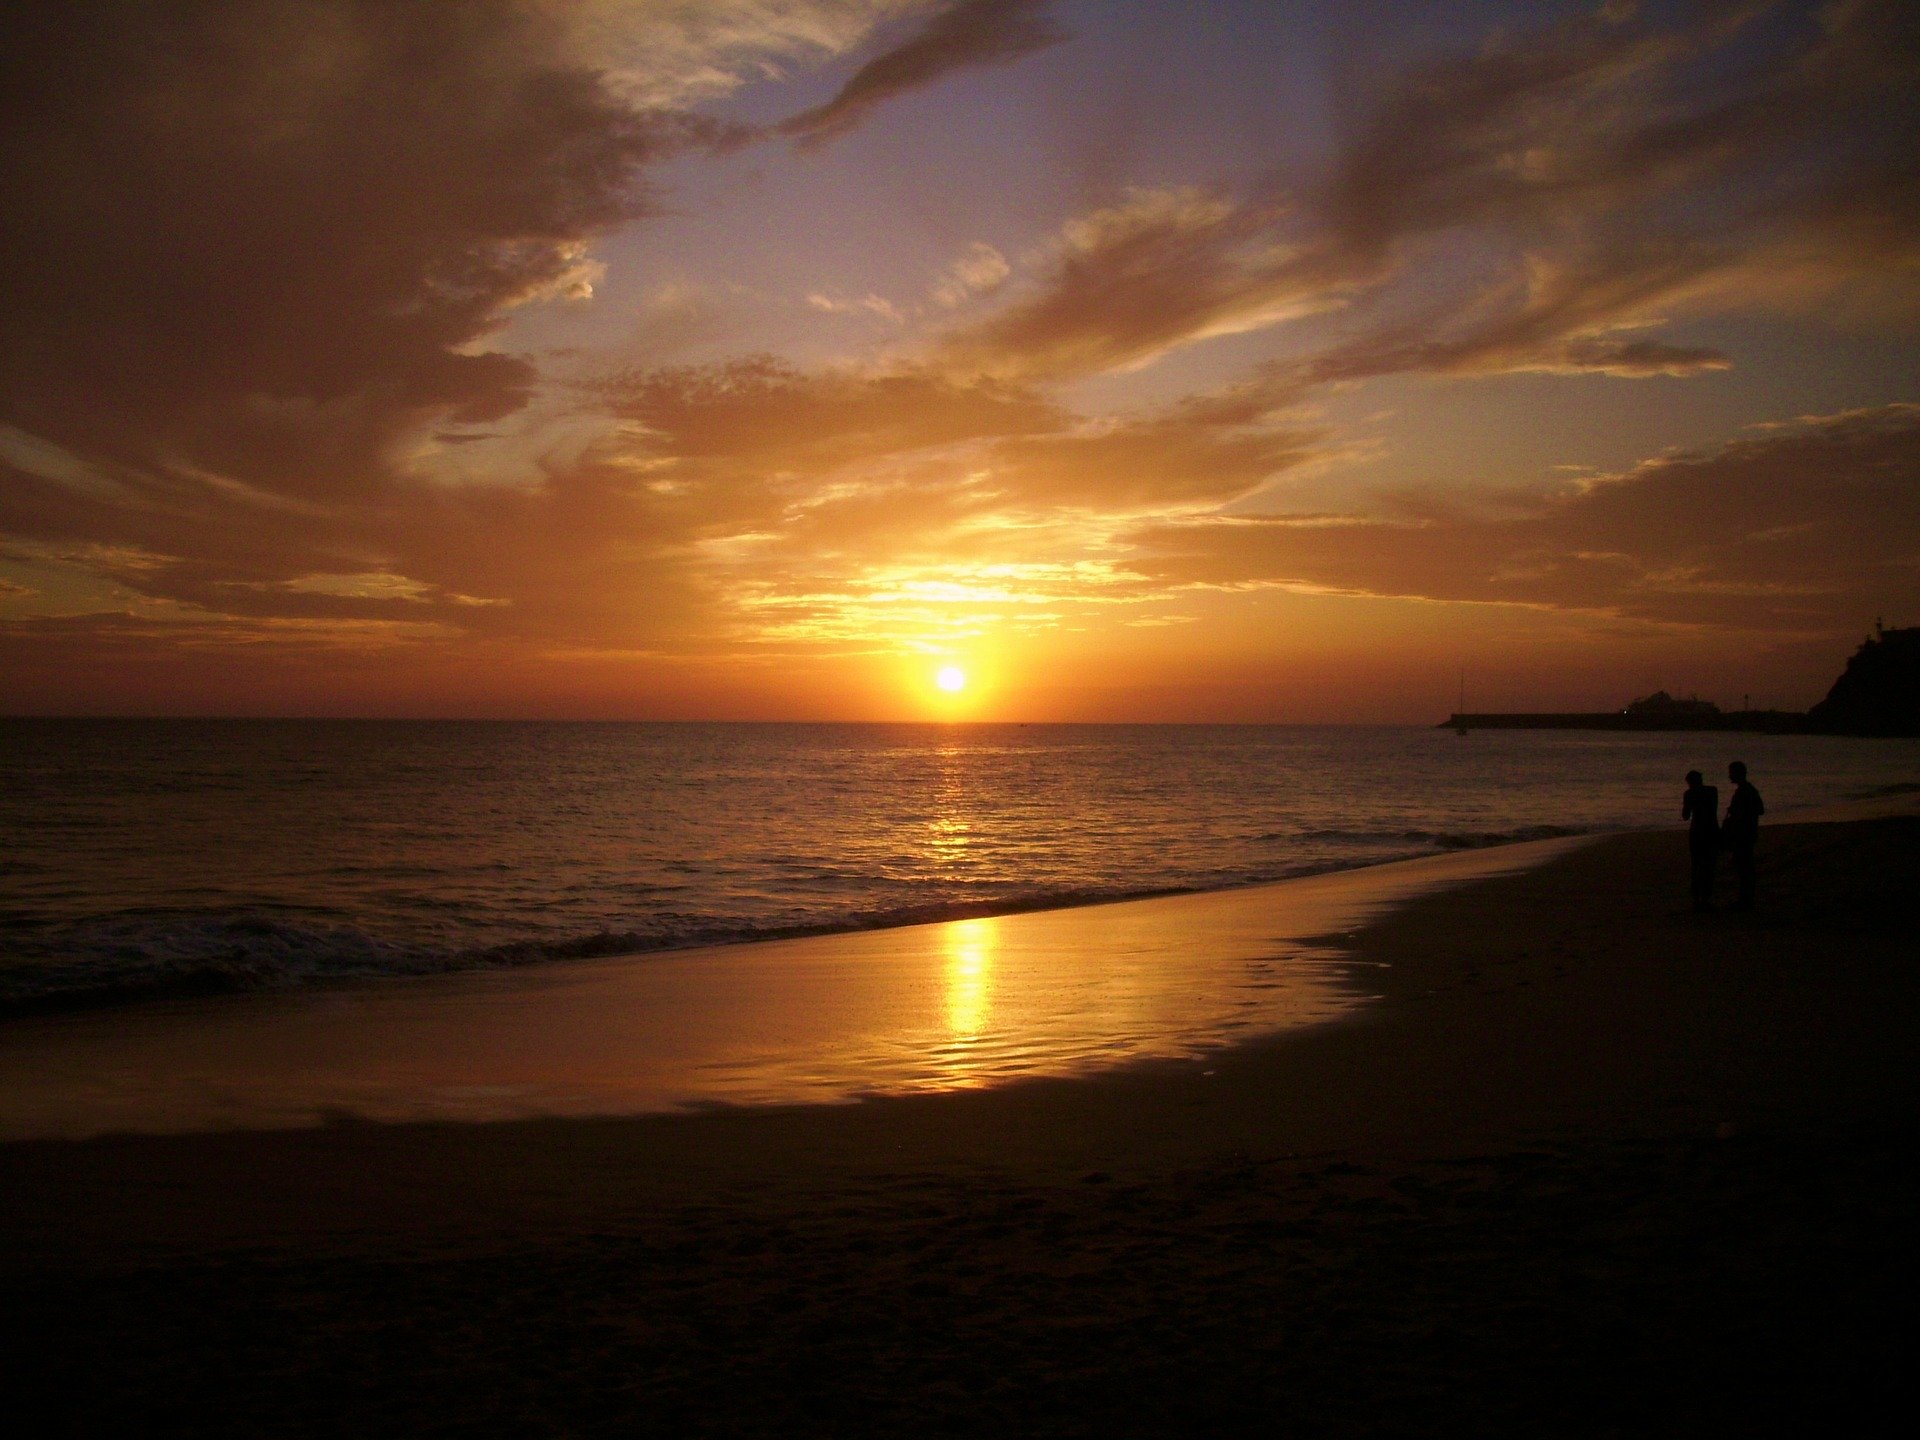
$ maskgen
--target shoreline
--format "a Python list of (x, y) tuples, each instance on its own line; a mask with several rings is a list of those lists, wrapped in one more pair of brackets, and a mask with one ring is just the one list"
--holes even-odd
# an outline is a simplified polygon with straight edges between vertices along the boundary
[[(1221, 895), (1401, 864), (1552, 840), (1584, 840), (1625, 831), (1538, 826), (1362, 860), (1333, 862), (1260, 878), (1207, 886), (1154, 887), (1135, 891), (1065, 892), (1029, 900), (984, 901), (904, 908), (873, 919), (854, 919), (736, 932), (724, 928), (639, 948), (618, 948), (624, 941), (561, 942), (552, 952), (529, 959), (513, 958), (539, 946), (534, 942), (509, 942), (464, 954), (436, 968), (353, 971), (286, 982), (244, 985), (220, 971), (214, 959), (184, 961), (180, 969), (159, 982), (136, 976), (19, 995), (0, 989), (0, 1034), (13, 1019), (136, 1011), (145, 1006), (243, 1000), (247, 996), (303, 993), (468, 975), (508, 974), (576, 963), (635, 961), (798, 940), (824, 940), (969, 920), (991, 920), (1184, 897)], [(0, 988), (11, 978), (0, 971)]]
[[(1283, 902), (1286, 896), (1355, 881), (1357, 891), (1280, 926), (1243, 951), (1292, 968), (1322, 985), (1318, 1011), (1202, 1041), (1185, 1052), (1144, 1048), (1139, 1054), (952, 1085), (851, 1086), (839, 1094), (741, 1099), (694, 1095), (677, 1102), (593, 1109), (435, 1115), (358, 1113), (350, 1106), (320, 1102), (303, 1118), (274, 1118), (263, 1124), (238, 1118), (156, 1126), (99, 1124), (63, 1132), (25, 1130), (0, 1102), (0, 1147), (24, 1141), (69, 1141), (143, 1134), (243, 1133), (340, 1125), (605, 1119), (832, 1106), (1046, 1081), (1080, 1083), (1166, 1061), (1217, 1063), (1312, 1028), (1344, 1024), (1388, 997), (1362, 988), (1359, 980), (1388, 974), (1386, 963), (1367, 959), (1365, 938), (1406, 907), (1438, 893), (1532, 871), (1582, 847), (1685, 832), (1677, 825), (1583, 832), (1447, 850), (1222, 887), (1168, 891), (1033, 908), (997, 909), (967, 916), (596, 955), (538, 965), (348, 979), (292, 989), (168, 997), (148, 1004), (30, 1011), (0, 1018), (0, 1035), (16, 1039), (91, 1028), (97, 1043), (113, 1047), (115, 1020), (158, 1022), (164, 1030), (200, 1019), (261, 1015), (277, 1006), (336, 1011), (360, 998), (398, 1000), (404, 1008), (432, 1010), (442, 998), (475, 984), (512, 998), (584, 976), (644, 975), (635, 962), (684, 961), (724, 965), (729, 958), (832, 951), (845, 942), (892, 941), (938, 936), (975, 922), (1038, 920), (1064, 922), (1040, 943), (1057, 947), (1078, 918), (1226, 902)], [(1768, 818), (1768, 832), (1806, 824), (1843, 824), (1920, 815), (1920, 784), (1898, 784), (1846, 800), (1800, 808)], [(7, 1079), (31, 1072), (35, 1056), (0, 1053), (0, 1098), (8, 1095)], [(1164, 922), (1150, 930), (1150, 942), (1173, 943), (1177, 931)], [(1202, 928), (1220, 928), (1220, 913), (1184, 916)], [(541, 1021), (549, 1027), (581, 1018), (578, 1009)], [(1369, 880), (1410, 878), (1374, 890)], [(1089, 938), (1074, 936), (1084, 958)]]
[[(1591, 841), (1611, 835), (1658, 831), (1667, 825), (1575, 827), (1536, 825), (1503, 832), (1489, 831), (1435, 836), (1425, 848), (1310, 866), (1277, 875), (1206, 886), (1149, 887), (1135, 891), (1069, 892), (1032, 898), (907, 907), (880, 915), (737, 932), (724, 926), (638, 948), (606, 936), (558, 942), (548, 953), (529, 956), (539, 942), (504, 942), (410, 968), (353, 970), (332, 974), (251, 983), (225, 970), (213, 955), (177, 962), (164, 975), (110, 974), (94, 982), (66, 983), (22, 993), (15, 977), (22, 971), (58, 974), (62, 966), (37, 962), (0, 974), (0, 1036), (16, 1021), (93, 1014), (138, 1013), (146, 1007), (240, 1000), (250, 996), (314, 993), (465, 975), (506, 974), (581, 963), (633, 961), (796, 940), (829, 939), (972, 919), (988, 920), (1182, 897), (1219, 895), (1387, 866), (1553, 840)], [(1816, 819), (1843, 820), (1904, 813), (1914, 808), (1920, 782), (1886, 784), (1843, 800), (1801, 807), (1774, 815), (1769, 825)]]
[(337, 1120), (483, 1122), (845, 1102), (882, 1095), (984, 1088), (1032, 1078), (1082, 1078), (1135, 1061), (1215, 1055), (1242, 1041), (1328, 1022), (1369, 1003), (1336, 941), (1388, 907), (1432, 890), (1530, 866), (1591, 839), (1572, 837), (1466, 850), (1233, 888), (915, 925), (285, 992), (226, 996), (12, 1020), (0, 1056), (0, 1139), (308, 1127)]
[[(335, 1122), (563, 1118), (850, 1101), (881, 1095), (974, 1088), (1036, 1078), (1081, 1078), (1136, 1061), (1216, 1055), (1368, 1006), (1367, 971), (1339, 954), (1351, 932), (1427, 892), (1545, 863), (1565, 851), (1672, 826), (1473, 846), (1248, 884), (793, 936), (255, 991), (172, 997), (129, 1006), (55, 1007), (0, 1019), (0, 1141), (109, 1134), (298, 1128)], [(1917, 808), (1912, 788), (1890, 786), (1885, 793), (1777, 816), (1770, 827), (1905, 814)]]
[(422, 1426), (744, 1434), (775, 1430), (1126, 1433), (1281, 1419), (1308, 1433), (1776, 1433), (1798, 1420), (1865, 1434), (1904, 1382), (1915, 1279), (1920, 998), (1905, 898), (1920, 881), (1920, 819), (1771, 826), (1764, 836), (1761, 913), (1692, 915), (1675, 832), (1610, 835), (1530, 870), (1417, 897), (1357, 931), (1344, 963), (1370, 968), (1382, 1000), (1361, 1015), (1195, 1059), (1153, 1061), (1093, 1076), (833, 1106), (478, 1125), (339, 1123), (315, 1130), (7, 1144), (9, 1236), (0, 1287), (36, 1324), (28, 1368), (106, 1431), (133, 1414), (190, 1415), (197, 1433), (407, 1433)]

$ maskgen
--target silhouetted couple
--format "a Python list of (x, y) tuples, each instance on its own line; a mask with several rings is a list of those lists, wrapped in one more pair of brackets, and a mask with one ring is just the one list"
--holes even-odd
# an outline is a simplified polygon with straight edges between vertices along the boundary
[(1712, 909), (1712, 895), (1719, 851), (1724, 848), (1730, 853), (1737, 884), (1736, 910), (1752, 910), (1756, 887), (1755, 858), (1759, 820), (1765, 808), (1757, 788), (1750, 783), (1745, 762), (1731, 762), (1727, 774), (1735, 786), (1722, 821), (1718, 816), (1718, 791), (1705, 783), (1700, 771), (1687, 772), (1687, 789), (1683, 798), (1682, 819), (1690, 822), (1689, 840), (1693, 903), (1696, 910)]

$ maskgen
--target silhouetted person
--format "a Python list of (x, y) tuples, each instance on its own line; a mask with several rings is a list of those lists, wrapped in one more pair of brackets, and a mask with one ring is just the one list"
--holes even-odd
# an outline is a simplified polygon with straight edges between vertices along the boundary
[(1683, 795), (1682, 818), (1690, 822), (1689, 844), (1693, 906), (1697, 910), (1712, 909), (1712, 892), (1720, 843), (1717, 789), (1704, 784), (1702, 773), (1696, 770), (1686, 774), (1687, 789)]
[(1728, 804), (1722, 828), (1723, 842), (1731, 854), (1738, 890), (1736, 909), (1751, 910), (1754, 905), (1756, 884), (1755, 855), (1759, 819), (1764, 812), (1764, 804), (1758, 791), (1747, 779), (1747, 765), (1736, 760), (1730, 764), (1728, 774), (1735, 787)]

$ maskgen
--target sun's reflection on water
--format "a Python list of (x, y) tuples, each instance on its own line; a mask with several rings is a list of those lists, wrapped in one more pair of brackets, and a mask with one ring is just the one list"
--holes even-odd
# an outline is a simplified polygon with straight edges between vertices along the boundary
[(965, 866), (972, 860), (973, 834), (967, 816), (966, 776), (962, 763), (963, 753), (956, 748), (943, 748), (934, 754), (939, 774), (931, 796), (933, 814), (928, 817), (925, 855), (937, 871), (946, 871)]
[(966, 821), (955, 817), (943, 815), (931, 821), (929, 827), (928, 851), (935, 864), (944, 868), (964, 863), (969, 857), (970, 828)]
[(997, 921), (992, 918), (974, 918), (950, 923), (944, 927), (945, 960), (944, 965), (945, 1007), (947, 1026), (956, 1040), (972, 1039), (986, 1029), (991, 1012), (995, 953), (997, 946)]

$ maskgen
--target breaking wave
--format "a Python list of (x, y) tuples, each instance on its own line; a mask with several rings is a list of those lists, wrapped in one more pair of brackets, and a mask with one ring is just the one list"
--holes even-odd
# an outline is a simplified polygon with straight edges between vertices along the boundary
[(658, 911), (626, 926), (475, 944), (432, 945), (391, 941), (348, 923), (296, 920), (256, 910), (137, 912), (94, 919), (33, 936), (31, 953), (22, 957), (18, 946), (0, 969), (0, 1017), (264, 991), (291, 990), (314, 985), (503, 968), (866, 930), (1231, 888), (1343, 869), (1426, 853), (1563, 837), (1581, 832), (1565, 827), (1541, 825), (1496, 832), (1405, 831), (1376, 833), (1326, 829), (1258, 837), (1296, 842), (1309, 854), (1333, 846), (1342, 858), (1261, 864), (1211, 872), (1201, 884), (1012, 889), (985, 897), (847, 910), (783, 923)]
[[(1698, 735), (1487, 734), (1468, 746), (1426, 728), (482, 724), (462, 722), (0, 722), (0, 1015), (319, 987), (656, 952), (1233, 887), (1426, 855), (1678, 821), (1678, 777), (1710, 760)], [(1770, 810), (1920, 784), (1920, 749), (1911, 743), (1776, 737), (1762, 760)]]
[(0, 1016), (106, 1007), (140, 1002), (291, 989), (347, 981), (411, 977), (828, 934), (1138, 898), (1178, 892), (1114, 888), (1035, 893), (1002, 899), (919, 905), (783, 924), (678, 916), (649, 917), (637, 926), (440, 949), (388, 941), (349, 925), (302, 924), (255, 913), (217, 913), (167, 919), (120, 917), (35, 939), (37, 957), (0, 965)]

